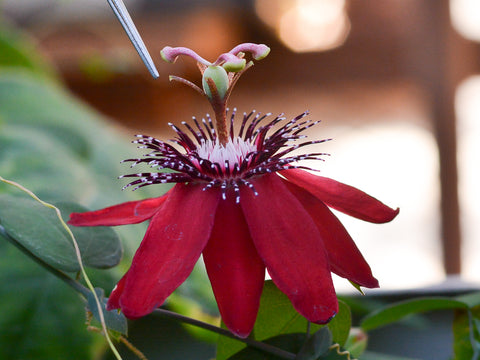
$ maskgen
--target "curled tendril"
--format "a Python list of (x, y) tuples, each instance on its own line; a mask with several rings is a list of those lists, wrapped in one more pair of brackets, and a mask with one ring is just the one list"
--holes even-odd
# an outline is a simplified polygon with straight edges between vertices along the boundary
[(337, 342), (329, 347), (329, 350), (335, 350), (338, 355), (341, 356), (346, 356), (347, 358), (347, 360), (358, 360), (356, 359), (351, 357), (351, 353), (348, 351), (342, 351), (340, 346)]

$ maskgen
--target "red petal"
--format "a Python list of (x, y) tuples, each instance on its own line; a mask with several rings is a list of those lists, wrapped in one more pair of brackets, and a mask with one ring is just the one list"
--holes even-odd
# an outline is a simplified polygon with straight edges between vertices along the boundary
[(140, 223), (150, 218), (158, 211), (160, 206), (164, 203), (167, 198), (169, 193), (167, 193), (160, 197), (128, 202), (116, 205), (99, 210), (81, 213), (74, 213), (70, 214), (70, 219), (67, 224), (77, 226), (113, 226)]
[(327, 254), (321, 237), (313, 220), (293, 194), (289, 191), (278, 175), (274, 174), (267, 174), (250, 181), (259, 193), (256, 197), (248, 187), (241, 187), (241, 205), (253, 239), (256, 247), (266, 266), (272, 279), (281, 291), (287, 295), (296, 309), (310, 321), (318, 323), (326, 323), (338, 312), (338, 305), (331, 277)]
[(285, 180), (285, 183), (289, 189), (297, 198), (301, 203), (305, 209), (311, 216), (315, 223), (322, 237), (328, 256), (330, 262), (331, 270), (338, 275), (348, 279), (359, 285), (371, 288), (375, 288), (379, 286), (378, 282), (373, 276), (370, 267), (363, 257), (352, 239), (344, 227), (334, 214), (329, 210), (327, 206), (307, 191)]
[(232, 332), (241, 337), (247, 337), (252, 330), (258, 313), (259, 303), (265, 276), (265, 267), (257, 252), (252, 240), (240, 206), (235, 203), (235, 196), (228, 196), (226, 200), (220, 202), (215, 218), (215, 222), (210, 239), (203, 252), (204, 260), (222, 318), (225, 324)]
[(127, 272), (120, 280), (112, 291), (108, 299), (107, 305), (106, 309), (108, 310), (119, 309), (120, 307), (119, 299), (123, 292), (124, 287), (125, 283), (128, 273), (128, 270)]
[(311, 174), (303, 170), (297, 169), (289, 169), (281, 172), (281, 175), (285, 177), (290, 181), (308, 191), (330, 207), (354, 217), (374, 223), (384, 223), (393, 220), (399, 212), (398, 208), (394, 210), (371, 196), (353, 187), (328, 178)]
[(146, 315), (162, 304), (169, 295), (188, 277), (206, 244), (209, 238), (213, 226), (215, 213), (220, 196), (219, 192), (214, 190), (201, 191), (204, 185), (187, 184), (177, 184), (171, 191), (161, 210), (153, 216), (144, 238), (132, 261), (119, 301), (120, 307), (127, 317), (136, 318)]

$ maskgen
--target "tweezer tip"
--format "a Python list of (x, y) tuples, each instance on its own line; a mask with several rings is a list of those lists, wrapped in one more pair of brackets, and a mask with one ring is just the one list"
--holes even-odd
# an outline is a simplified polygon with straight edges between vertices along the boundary
[(122, 0), (107, 0), (112, 9), (115, 15), (120, 22), (130, 40), (153, 78), (155, 79), (159, 77), (159, 74), (143, 41), (141, 37)]

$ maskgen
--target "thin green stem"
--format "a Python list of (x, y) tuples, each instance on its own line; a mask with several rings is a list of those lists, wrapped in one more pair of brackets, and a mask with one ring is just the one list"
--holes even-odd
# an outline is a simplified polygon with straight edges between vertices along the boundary
[(168, 310), (162, 309), (156, 309), (153, 313), (178, 320), (182, 322), (208, 330), (244, 343), (250, 346), (260, 350), (277, 356), (284, 359), (294, 360), (296, 358), (296, 354), (292, 353), (271, 345), (258, 341), (254, 340), (250, 338), (241, 338), (235, 335), (229, 331), (225, 329), (188, 317), (182, 315)]

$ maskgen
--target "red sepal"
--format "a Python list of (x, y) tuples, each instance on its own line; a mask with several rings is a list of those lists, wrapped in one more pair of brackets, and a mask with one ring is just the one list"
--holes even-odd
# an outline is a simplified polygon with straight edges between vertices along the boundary
[(157, 212), (168, 197), (169, 192), (160, 197), (136, 201), (132, 201), (120, 204), (94, 211), (79, 213), (71, 213), (68, 224), (76, 226), (113, 226), (139, 223), (149, 219)]
[(258, 311), (265, 275), (265, 267), (259, 256), (250, 236), (240, 205), (236, 204), (234, 196), (228, 196), (225, 201), (221, 200), (216, 214), (215, 222), (210, 239), (203, 252), (203, 257), (223, 322), (232, 332), (241, 337), (247, 337), (253, 328)]
[(277, 174), (267, 174), (256, 178), (251, 181), (258, 193), (257, 197), (248, 187), (241, 187), (241, 205), (253, 240), (258, 252), (263, 260), (272, 279), (279, 289), (287, 295), (298, 312), (314, 323), (327, 323), (338, 312), (338, 304), (331, 276), (327, 254), (320, 234), (313, 220), (297, 199), (288, 189)]
[(126, 274), (124, 282), (113, 291), (111, 297), (118, 300), (118, 304), (125, 315), (130, 318), (136, 318), (146, 315), (162, 304), (169, 295), (188, 277), (205, 246), (209, 238), (214, 221), (215, 213), (220, 197), (219, 192), (212, 190), (202, 191), (204, 184), (176, 184), (169, 194), (160, 211), (156, 212), (151, 221), (144, 238), (132, 261), (132, 265)]
[(279, 172), (291, 182), (311, 193), (327, 205), (332, 208), (359, 219), (374, 223), (384, 223), (392, 220), (399, 214), (399, 209), (392, 209), (373, 197), (356, 188), (339, 182), (332, 179), (315, 175), (303, 170), (297, 169), (290, 169)]
[(287, 181), (284, 181), (288, 188), (297, 198), (312, 218), (316, 225), (322, 237), (328, 256), (332, 272), (353, 282), (359, 285), (370, 288), (375, 288), (379, 287), (378, 281), (373, 276), (370, 267), (364, 258), (351, 237), (336, 216), (330, 211), (326, 205), (307, 191)]

